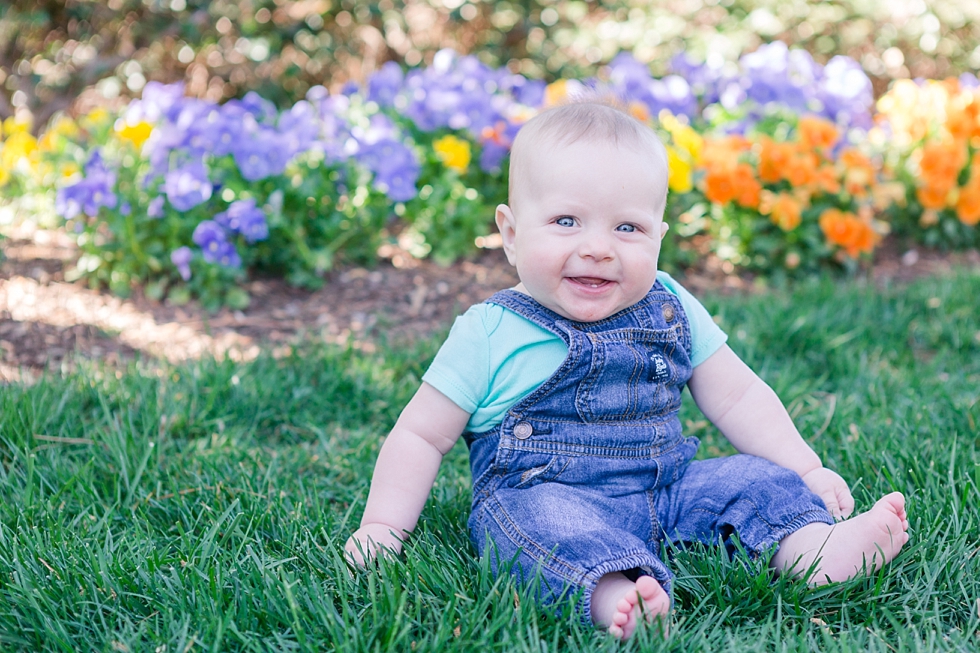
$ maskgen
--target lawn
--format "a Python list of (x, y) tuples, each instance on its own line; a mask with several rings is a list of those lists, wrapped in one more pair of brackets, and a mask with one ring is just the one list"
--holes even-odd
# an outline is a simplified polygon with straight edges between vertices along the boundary
[[(595, 650), (977, 650), (980, 646), (980, 401), (980, 273), (962, 270), (952, 275), (878, 287), (860, 281), (820, 280), (756, 295), (705, 298), (738, 352), (775, 388), (818, 453), (851, 483), (860, 510), (893, 489), (908, 496), (912, 540), (894, 563), (875, 575), (817, 589), (765, 573), (765, 561), (730, 560), (716, 548), (670, 552), (678, 579), (670, 636), (643, 633), (625, 646), (529, 602), (506, 578), (495, 581), (475, 555), (465, 532), (470, 477), (462, 443), (448, 456), (407, 555), (378, 569), (349, 574), (341, 556), (342, 544), (359, 519), (379, 444), (437, 348), (437, 340), (407, 346), (381, 345), (374, 353), (310, 344), (283, 358), (262, 357), (250, 363), (205, 361), (174, 367), (144, 360), (122, 370), (91, 364), (64, 378), (48, 377), (31, 386), (0, 386), (0, 649), (77, 651), (364, 650), (590, 651)], [(689, 432), (703, 438), (702, 457), (730, 452), (687, 400), (681, 417)]]

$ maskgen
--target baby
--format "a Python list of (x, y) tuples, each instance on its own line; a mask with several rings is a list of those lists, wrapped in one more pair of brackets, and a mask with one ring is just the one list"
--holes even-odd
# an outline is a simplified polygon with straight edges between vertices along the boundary
[[(733, 536), (753, 556), (774, 550), (773, 569), (824, 584), (871, 571), (892, 560), (908, 540), (904, 495), (896, 492), (883, 497), (868, 511), (836, 524), (852, 512), (854, 503), (847, 484), (805, 443), (776, 394), (725, 343), (727, 338), (696, 299), (657, 266), (663, 235), (668, 172), (666, 150), (652, 130), (619, 109), (600, 103), (579, 102), (548, 110), (521, 127), (511, 153), (509, 204), (497, 207), (496, 219), (508, 261), (515, 266), (521, 282), (462, 314), (380, 451), (361, 525), (345, 545), (348, 556), (359, 565), (380, 552), (400, 552), (403, 539), (415, 528), (442, 459), (462, 434), (469, 448), (474, 487), (469, 533), (481, 556), (489, 556), (494, 573), (505, 566), (545, 603), (578, 591), (580, 616), (618, 638), (630, 638), (637, 626), (668, 615), (673, 574), (659, 557), (662, 542), (733, 545)], [(678, 413), (685, 384), (702, 412), (741, 454), (692, 462), (699, 441), (683, 435)]]

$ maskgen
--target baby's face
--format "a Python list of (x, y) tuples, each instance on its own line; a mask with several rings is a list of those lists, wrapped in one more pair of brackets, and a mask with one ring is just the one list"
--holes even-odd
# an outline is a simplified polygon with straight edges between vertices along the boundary
[(516, 266), (524, 290), (544, 306), (569, 319), (588, 323), (606, 318), (642, 299), (655, 283), (661, 241), (668, 228), (663, 221), (663, 201), (668, 172), (655, 156), (604, 142), (581, 142), (531, 153), (525, 168), (530, 174), (518, 187), (513, 210), (504, 204), (497, 208), (497, 221), (509, 261)]

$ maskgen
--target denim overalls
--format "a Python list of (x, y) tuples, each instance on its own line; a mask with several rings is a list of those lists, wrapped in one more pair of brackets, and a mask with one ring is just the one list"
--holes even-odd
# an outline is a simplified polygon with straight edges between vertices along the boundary
[(812, 522), (834, 523), (820, 498), (812, 494), (797, 474), (755, 456), (742, 455), (691, 462), (699, 444), (696, 438), (683, 436), (678, 415), (682, 390), (691, 375), (689, 325), (679, 300), (658, 281), (642, 301), (597, 323), (579, 323), (561, 317), (522, 293), (505, 289), (487, 300), (513, 311), (561, 337), (568, 344), (568, 357), (549, 379), (510, 409), (500, 425), (484, 433), (466, 433), (473, 477), (473, 500), (469, 532), (481, 556), (489, 555), (492, 568), (514, 561), (511, 571), (521, 582), (539, 581), (535, 594), (546, 603), (582, 588), (583, 592), (578, 608), (583, 621), (590, 623), (590, 596), (600, 576), (617, 571), (653, 575), (670, 592), (672, 574), (658, 556), (663, 540), (729, 545), (734, 532), (747, 552), (759, 554), (800, 528)]

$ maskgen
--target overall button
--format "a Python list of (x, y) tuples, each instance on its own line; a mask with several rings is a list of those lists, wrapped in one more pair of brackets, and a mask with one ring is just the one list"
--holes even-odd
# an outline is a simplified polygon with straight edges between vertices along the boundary
[(524, 440), (530, 437), (533, 432), (533, 428), (530, 423), (523, 421), (516, 424), (514, 428), (514, 434), (517, 439)]
[(666, 303), (662, 308), (663, 315), (664, 319), (668, 322), (672, 322), (675, 317), (675, 312), (674, 307)]

